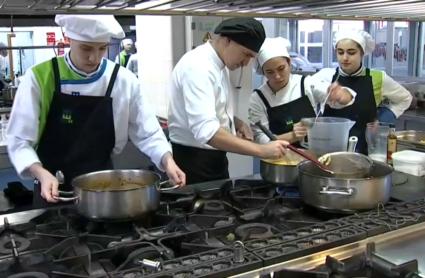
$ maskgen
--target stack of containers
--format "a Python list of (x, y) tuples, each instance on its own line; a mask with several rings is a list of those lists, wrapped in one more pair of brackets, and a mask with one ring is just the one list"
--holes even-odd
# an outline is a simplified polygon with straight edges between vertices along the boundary
[(417, 151), (409, 150), (404, 150), (402, 151), (396, 152), (392, 154), (393, 164), (395, 170), (398, 171), (417, 176), (425, 176), (425, 153)]

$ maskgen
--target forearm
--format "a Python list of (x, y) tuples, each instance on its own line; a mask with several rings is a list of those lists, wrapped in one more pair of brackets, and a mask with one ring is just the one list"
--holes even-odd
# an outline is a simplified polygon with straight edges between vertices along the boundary
[(32, 177), (38, 180), (42, 180), (42, 177), (47, 173), (45, 172), (49, 173), (42, 165), (41, 163), (35, 163), (28, 167), (28, 171)]
[(298, 141), (293, 131), (289, 132), (288, 132), (277, 136), (277, 139), (282, 140), (284, 140), (290, 142), (291, 144)]
[(217, 149), (222, 150), (227, 152), (240, 153), (238, 154), (257, 156), (261, 156), (261, 150), (258, 144), (245, 140), (239, 138), (233, 135), (221, 128), (219, 128), (212, 138), (208, 142), (208, 144)]

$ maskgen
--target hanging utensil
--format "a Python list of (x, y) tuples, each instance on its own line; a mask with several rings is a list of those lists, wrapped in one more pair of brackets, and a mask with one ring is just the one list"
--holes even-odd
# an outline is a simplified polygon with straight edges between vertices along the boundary
[[(331, 174), (334, 174), (334, 172), (330, 170), (327, 166), (323, 164), (314, 157), (290, 144), (286, 146), (289, 149), (306, 159), (311, 161), (321, 169)], [(254, 124), (257, 126), (268, 136), (270, 140), (274, 141), (278, 138), (267, 128), (260, 122), (262, 121), (259, 121)]]

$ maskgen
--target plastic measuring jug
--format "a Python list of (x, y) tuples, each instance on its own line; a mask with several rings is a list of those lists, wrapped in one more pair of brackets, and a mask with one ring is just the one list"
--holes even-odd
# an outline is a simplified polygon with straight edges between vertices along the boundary
[(317, 118), (304, 118), (300, 120), (308, 129), (308, 144), (300, 144), (307, 148), (318, 156), (328, 153), (343, 151), (347, 151), (347, 144), (349, 136), (349, 132), (355, 123), (355, 122), (349, 119), (337, 117), (321, 117)]

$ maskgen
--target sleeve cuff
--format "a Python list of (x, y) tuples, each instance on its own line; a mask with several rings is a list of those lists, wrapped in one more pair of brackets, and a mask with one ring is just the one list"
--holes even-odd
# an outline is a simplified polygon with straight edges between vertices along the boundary
[(207, 144), (217, 132), (218, 131), (220, 127), (219, 122), (214, 120), (210, 120), (202, 124), (201, 128), (199, 130), (194, 136), (197, 141), (203, 144)]

